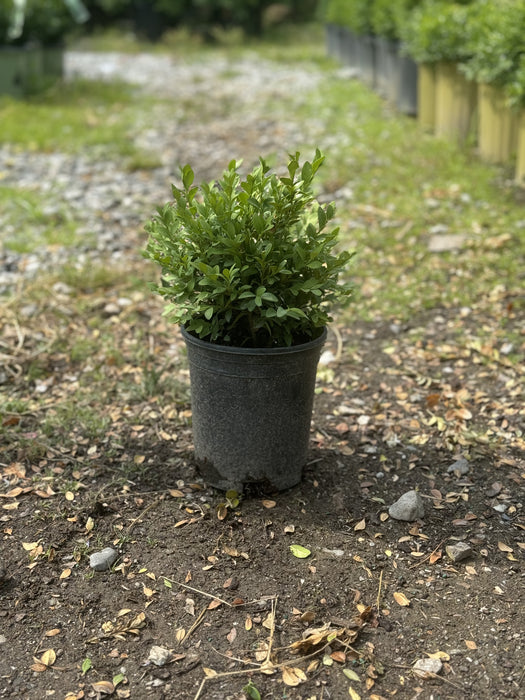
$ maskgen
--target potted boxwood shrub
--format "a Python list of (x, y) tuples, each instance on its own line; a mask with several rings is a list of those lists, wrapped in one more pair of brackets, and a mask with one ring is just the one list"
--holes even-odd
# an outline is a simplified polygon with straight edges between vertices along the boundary
[(160, 208), (145, 227), (149, 236), (144, 255), (161, 267), (161, 280), (151, 286), (166, 302), (164, 313), (169, 320), (181, 326), (188, 353), (192, 401), (192, 423), (195, 459), (206, 481), (217, 488), (242, 490), (243, 485), (254, 481), (281, 490), (299, 483), (307, 456), (316, 369), (332, 307), (350, 296), (351, 286), (340, 278), (353, 254), (347, 251), (335, 252), (339, 228), (326, 228), (336, 212), (333, 204), (320, 205), (313, 195), (312, 182), (325, 157), (316, 149), (315, 158), (300, 165), (298, 153), (290, 156), (286, 175), (279, 176), (263, 161), (243, 179), (239, 176), (238, 163), (233, 160), (217, 182), (195, 186), (193, 169), (188, 165), (182, 167), (182, 187), (172, 186), (173, 201)]
[(397, 82), (397, 38), (395, 20), (396, 3), (391, 0), (374, 0), (371, 6), (371, 25), (374, 37), (376, 64), (376, 89), (380, 95), (395, 101), (397, 92), (395, 86)]
[(461, 68), (468, 78), (478, 83), (478, 154), (485, 160), (492, 162), (507, 162), (515, 151), (517, 142), (518, 120), (517, 110), (511, 108), (510, 94), (524, 49), (523, 37), (525, 30), (525, 6), (523, 2), (515, 0), (480, 0), (473, 5), (470, 13), (468, 38), (471, 57)]
[(352, 67), (356, 67), (355, 44), (355, 38), (345, 26), (345, 0), (328, 0), (324, 12), (324, 17), (326, 32), (326, 37), (327, 51), (330, 56)]
[(376, 59), (374, 39), (372, 34), (371, 11), (372, 4), (368, 0), (351, 0), (346, 3), (347, 7), (346, 11), (346, 25), (356, 37), (356, 56), (361, 80), (371, 88), (375, 88), (376, 82)]
[(419, 64), (418, 89), (418, 118), (423, 128), (434, 130), (437, 135), (452, 137), (463, 143), (471, 132), (476, 104), (476, 84), (466, 78), (457, 67), (470, 57), (469, 43), (467, 38), (469, 9), (468, 4), (445, 2), (441, 0), (426, 0), (410, 13), (408, 20), (402, 29), (403, 49)]
[(420, 0), (374, 0), (371, 6), (371, 23), (375, 39), (376, 55), (376, 89), (384, 96), (394, 103), (401, 112), (415, 115), (417, 111), (417, 66), (412, 58), (400, 52), (400, 30), (404, 25), (410, 12)]

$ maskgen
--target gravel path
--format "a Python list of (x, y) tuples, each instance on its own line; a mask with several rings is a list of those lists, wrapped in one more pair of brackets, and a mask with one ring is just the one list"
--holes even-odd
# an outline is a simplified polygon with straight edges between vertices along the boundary
[[(99, 152), (80, 156), (63, 153), (27, 153), (7, 145), (0, 147), (0, 169), (3, 184), (43, 194), (47, 201), (44, 213), (74, 221), (82, 237), (80, 246), (59, 248), (41, 247), (27, 254), (16, 253), (6, 247), (0, 247), (0, 293), (10, 292), (21, 276), (30, 277), (45, 270), (52, 270), (69, 261), (81, 266), (91, 259), (107, 254), (116, 260), (129, 253), (136, 255), (137, 239), (143, 224), (156, 205), (169, 197), (169, 186), (177, 177), (179, 165), (189, 162), (195, 167), (198, 180), (212, 178), (221, 172), (231, 158), (242, 159), (251, 167), (259, 154), (285, 154), (311, 140), (317, 124), (308, 125), (308, 131), (293, 120), (293, 105), (300, 104), (322, 78), (322, 73), (301, 63), (291, 67), (260, 59), (255, 53), (237, 60), (206, 52), (189, 61), (164, 55), (78, 52), (66, 54), (66, 75), (68, 79), (81, 78), (126, 81), (147, 92), (168, 98), (166, 102), (153, 104), (136, 125), (135, 144), (159, 159), (160, 167), (149, 170), (129, 171), (120, 163), (104, 159)], [(0, 223), (4, 238), (16, 236), (13, 222), (0, 212)]]

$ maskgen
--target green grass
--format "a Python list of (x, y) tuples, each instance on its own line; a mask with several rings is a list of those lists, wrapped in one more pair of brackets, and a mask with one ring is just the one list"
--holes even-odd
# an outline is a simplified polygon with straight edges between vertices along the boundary
[(0, 185), (0, 204), (2, 227), (0, 231), (0, 241), (7, 249), (19, 253), (29, 253), (40, 247), (57, 246), (72, 246), (78, 243), (77, 226), (70, 212), (64, 207), (55, 207), (50, 210), (46, 209), (47, 201), (44, 197), (35, 192), (26, 189)]
[(0, 143), (9, 143), (30, 151), (47, 151), (60, 150), (72, 153), (86, 153), (94, 156), (130, 159), (133, 168), (143, 160), (149, 168), (152, 164), (151, 155), (144, 153), (133, 144), (134, 127), (138, 117), (145, 108), (150, 108), (153, 100), (137, 94), (131, 86), (116, 82), (107, 83), (100, 81), (77, 80), (72, 82), (57, 84), (43, 93), (21, 100), (4, 97), (0, 98)]

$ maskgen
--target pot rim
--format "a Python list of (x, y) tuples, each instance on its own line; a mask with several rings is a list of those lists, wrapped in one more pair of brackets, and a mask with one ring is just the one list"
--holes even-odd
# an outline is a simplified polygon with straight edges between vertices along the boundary
[(229, 354), (246, 355), (279, 355), (296, 353), (306, 351), (321, 346), (326, 342), (327, 334), (327, 326), (323, 327), (319, 336), (307, 342), (296, 345), (267, 348), (257, 348), (243, 347), (223, 345), (200, 339), (185, 330), (184, 326), (179, 326), (185, 342), (201, 348)]

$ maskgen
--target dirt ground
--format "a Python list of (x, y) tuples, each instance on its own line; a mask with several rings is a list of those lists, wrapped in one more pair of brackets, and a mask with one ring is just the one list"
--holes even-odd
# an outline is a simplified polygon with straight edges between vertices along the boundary
[[(334, 326), (328, 338), (333, 361), (321, 366), (312, 427), (312, 452), (301, 484), (287, 493), (244, 493), (237, 503), (203, 484), (191, 460), (190, 404), (184, 401), (159, 415), (151, 401), (134, 410), (137, 425), (121, 427), (122, 407), (114, 406), (113, 427), (98, 443), (77, 435), (73, 445), (45, 449), (36, 461), (33, 445), (1, 443), (3, 559), (5, 575), (1, 589), (1, 697), (34, 699), (99, 697), (162, 698), (391, 698), (519, 698), (523, 692), (523, 555), (524, 551), (522, 409), (519, 371), (484, 350), (461, 350), (454, 331), (457, 321), (450, 312), (421, 318), (410, 328), (364, 324), (345, 332)], [(388, 518), (388, 506), (410, 489), (418, 489), (425, 502), (425, 518), (409, 523)], [(120, 555), (110, 571), (92, 572), (88, 555), (111, 545)], [(444, 549), (458, 540), (470, 544), (472, 555), (454, 563)], [(413, 663), (424, 658), (437, 658), (444, 664), (438, 673), (413, 670)], [(470, 461), (467, 475), (447, 471), (461, 454)], [(31, 414), (21, 417), (25, 436), (37, 431), (38, 418)], [(295, 544), (307, 548), (311, 555), (298, 559), (289, 547)], [(187, 370), (181, 364), (181, 383), (187, 382)], [(419, 341), (409, 340), (417, 328)]]

